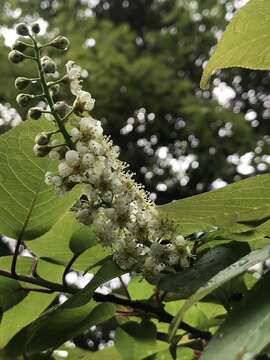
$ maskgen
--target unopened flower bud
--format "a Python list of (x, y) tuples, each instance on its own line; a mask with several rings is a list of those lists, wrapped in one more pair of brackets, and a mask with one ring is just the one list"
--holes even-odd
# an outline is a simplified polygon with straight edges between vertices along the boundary
[(56, 69), (56, 65), (54, 61), (50, 58), (47, 56), (45, 56), (41, 58), (41, 64), (43, 69), (45, 73), (50, 74), (55, 73)]
[(32, 24), (31, 25), (31, 29), (32, 33), (37, 34), (40, 32), (40, 25), (36, 22)]
[(43, 132), (39, 134), (35, 137), (35, 143), (42, 146), (43, 145), (48, 145), (49, 142), (51, 137), (51, 134), (50, 134)]
[(28, 116), (33, 119), (36, 120), (37, 120), (41, 117), (42, 113), (42, 109), (37, 107), (32, 107), (34, 108), (30, 108), (28, 112)]
[(44, 157), (51, 151), (51, 147), (49, 146), (41, 146), (37, 144), (36, 143), (33, 149), (35, 155), (39, 157)]
[(85, 225), (91, 225), (93, 222), (94, 218), (92, 214), (90, 214), (88, 209), (81, 209), (83, 210), (79, 210), (76, 214), (76, 217), (80, 223), (81, 223)]
[(28, 46), (23, 42), (19, 40), (17, 40), (12, 46), (12, 50), (16, 50), (21, 52), (23, 53)]
[(173, 242), (176, 248), (178, 249), (185, 248), (186, 246), (186, 242), (185, 238), (181, 235), (177, 235)]
[(77, 166), (75, 165), (79, 164), (80, 160), (79, 153), (77, 151), (73, 150), (68, 150), (70, 151), (67, 151), (65, 155), (66, 162), (69, 166), (73, 167), (71, 166)]
[(69, 40), (65, 37), (63, 36), (58, 36), (49, 44), (54, 47), (61, 50), (67, 50), (70, 44)]
[(33, 96), (29, 94), (19, 94), (16, 98), (17, 103), (21, 106), (24, 107), (28, 106), (33, 98)]
[(66, 114), (68, 107), (68, 106), (65, 102), (61, 101), (57, 102), (56, 102), (53, 107), (56, 112), (62, 117)]
[(15, 87), (19, 90), (23, 90), (27, 88), (30, 84), (31, 82), (32, 81), (27, 78), (23, 77), (18, 77), (17, 79), (16, 77), (15, 83)]
[(16, 50), (12, 50), (9, 54), (8, 57), (10, 61), (11, 62), (16, 64), (22, 62), (25, 58), (24, 54), (21, 52)]
[(59, 84), (55, 84), (51, 86), (50, 87), (50, 92), (52, 96), (54, 96), (58, 94), (60, 89), (60, 85)]
[(19, 23), (16, 27), (16, 32), (18, 35), (25, 36), (29, 36), (29, 30), (25, 23)]
[(46, 61), (42, 66), (45, 73), (50, 74), (51, 74), (55, 73), (56, 69), (56, 64), (52, 61)]
[(73, 169), (64, 162), (61, 162), (58, 166), (58, 171), (60, 176), (64, 177), (68, 177), (69, 176), (73, 173)]

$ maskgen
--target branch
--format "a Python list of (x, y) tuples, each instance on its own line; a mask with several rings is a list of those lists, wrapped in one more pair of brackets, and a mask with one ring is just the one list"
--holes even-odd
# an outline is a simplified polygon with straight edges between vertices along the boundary
[[(110, 302), (115, 304), (129, 307), (133, 309), (141, 310), (147, 314), (152, 314), (161, 322), (169, 323), (173, 320), (173, 316), (165, 311), (163, 308), (159, 308), (147, 303), (140, 301), (134, 301), (124, 298), (118, 297), (112, 294), (105, 295), (100, 293), (95, 292), (93, 296), (93, 300), (97, 302)], [(32, 291), (45, 292), (64, 292), (73, 294), (79, 291), (80, 289), (67, 288), (64, 285), (45, 280), (41, 278), (33, 278), (33, 277), (16, 274), (16, 279), (24, 282), (37, 285), (45, 288), (46, 289), (25, 288), (24, 290)], [(193, 338), (200, 338), (206, 340), (210, 340), (211, 336), (212, 336), (210, 332), (201, 330), (193, 327), (183, 321), (179, 324), (179, 328), (191, 334)], [(5, 270), (0, 270), (0, 276), (4, 276), (10, 278), (15, 278), (13, 274)]]
[[(163, 308), (158, 308), (146, 303), (139, 301), (131, 301), (123, 298), (117, 297), (111, 294), (105, 295), (95, 292), (92, 298), (97, 302), (110, 302), (116, 304), (130, 307), (134, 309), (140, 310), (144, 312), (153, 314), (162, 322), (169, 323), (173, 320), (173, 316), (165, 311)], [(183, 321), (180, 324), (179, 328), (191, 334), (195, 338), (200, 338), (206, 340), (210, 340), (211, 336), (211, 333), (207, 331), (203, 331), (195, 328), (188, 324)]]

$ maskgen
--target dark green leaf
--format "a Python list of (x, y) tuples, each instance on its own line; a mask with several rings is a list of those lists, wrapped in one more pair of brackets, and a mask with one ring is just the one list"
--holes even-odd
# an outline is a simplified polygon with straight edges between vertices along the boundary
[(80, 226), (80, 228), (73, 233), (70, 240), (70, 247), (71, 251), (75, 254), (79, 254), (83, 252), (89, 248), (92, 247), (97, 244), (96, 236), (94, 230), (90, 227), (84, 226)]
[(23, 290), (19, 282), (16, 280), (0, 276), (0, 307), (3, 312), (4, 312), (18, 303), (23, 300), (26, 295), (26, 294)]
[(117, 328), (116, 332), (115, 345), (121, 356), (123, 360), (137, 360), (142, 359), (152, 354), (165, 349), (168, 348), (168, 344), (161, 344), (161, 349), (156, 340), (156, 327), (151, 321), (146, 320), (139, 323), (133, 322), (129, 322), (125, 324), (121, 327)]
[(177, 293), (178, 298), (187, 298), (193, 294), (211, 278), (220, 271), (233, 263), (251, 251), (249, 247), (246, 243), (231, 242), (231, 243), (216, 247), (203, 254), (196, 262), (192, 268), (178, 272), (179, 273), (166, 275), (162, 277), (158, 285), (159, 288), (167, 292), (173, 292)]

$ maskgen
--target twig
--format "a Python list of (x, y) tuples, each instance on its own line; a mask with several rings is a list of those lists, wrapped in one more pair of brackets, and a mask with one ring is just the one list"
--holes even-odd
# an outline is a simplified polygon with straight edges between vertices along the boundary
[(66, 281), (66, 277), (67, 275), (70, 271), (72, 266), (80, 254), (81, 253), (76, 253), (78, 254), (74, 254), (66, 266), (62, 277), (62, 281), (65, 288), (68, 288), (68, 285)]
[(121, 284), (125, 294), (128, 300), (131, 300), (131, 298), (126, 285), (122, 278), (122, 276), (117, 277), (119, 278)]
[[(173, 320), (173, 316), (165, 311), (163, 308), (153, 306), (147, 303), (139, 301), (134, 301), (116, 296), (112, 294), (105, 295), (100, 293), (95, 292), (93, 296), (93, 300), (97, 302), (110, 302), (119, 305), (130, 307), (130, 308), (140, 310), (145, 313), (154, 315), (158, 320), (162, 322), (169, 323)], [(5, 270), (0, 270), (0, 276), (4, 276), (10, 278), (16, 279), (24, 282), (33, 284), (41, 286), (52, 292), (65, 292), (73, 294), (79, 291), (79, 289), (69, 288), (65, 287), (64, 285), (52, 282), (39, 278), (35, 278), (27, 276), (16, 274), (16, 277), (11, 273)], [(199, 329), (195, 328), (188, 324), (183, 321), (179, 324), (179, 328), (191, 334), (195, 338), (200, 338), (206, 340), (210, 340), (211, 336), (211, 333), (207, 331), (203, 331)]]

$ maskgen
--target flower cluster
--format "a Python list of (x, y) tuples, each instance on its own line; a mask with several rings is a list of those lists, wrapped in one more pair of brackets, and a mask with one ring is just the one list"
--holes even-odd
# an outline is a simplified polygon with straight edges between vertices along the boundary
[[(29, 109), (33, 118), (38, 118), (42, 112), (56, 123), (58, 128), (55, 132), (38, 134), (35, 140), (34, 152), (39, 156), (49, 155), (52, 159), (59, 159), (58, 171), (54, 173), (48, 172), (45, 177), (46, 184), (54, 187), (58, 194), (64, 194), (72, 189), (76, 184), (83, 184), (83, 192), (81, 197), (73, 207), (74, 214), (79, 222), (88, 226), (92, 226), (100, 243), (111, 248), (114, 259), (123, 270), (141, 272), (150, 281), (155, 281), (161, 272), (173, 271), (178, 267), (185, 267), (189, 265), (189, 248), (184, 237), (178, 234), (174, 225), (171, 221), (160, 217), (155, 206), (150, 200), (143, 187), (136, 183), (126, 164), (119, 160), (119, 154), (109, 137), (104, 136), (101, 122), (93, 118), (90, 113), (94, 106), (95, 101), (90, 94), (82, 89), (81, 68), (70, 60), (66, 65), (67, 73), (63, 78), (52, 83), (47, 82), (44, 73), (49, 74), (55, 71), (54, 62), (48, 57), (39, 57), (39, 51), (35, 51), (41, 70), (40, 74), (42, 88), (49, 106), (45, 111), (38, 108)], [(76, 97), (71, 107), (62, 101), (54, 103), (53, 99), (52, 86), (69, 83), (70, 93)], [(66, 49), (68, 42), (62, 37), (58, 37), (59, 41), (54, 40), (50, 44), (61, 49)], [(69, 133), (66, 129), (65, 124), (68, 120), (73, 127)], [(63, 134), (64, 142), (58, 138), (52, 138), (59, 133)], [(72, 115), (72, 120), (68, 119)]]

